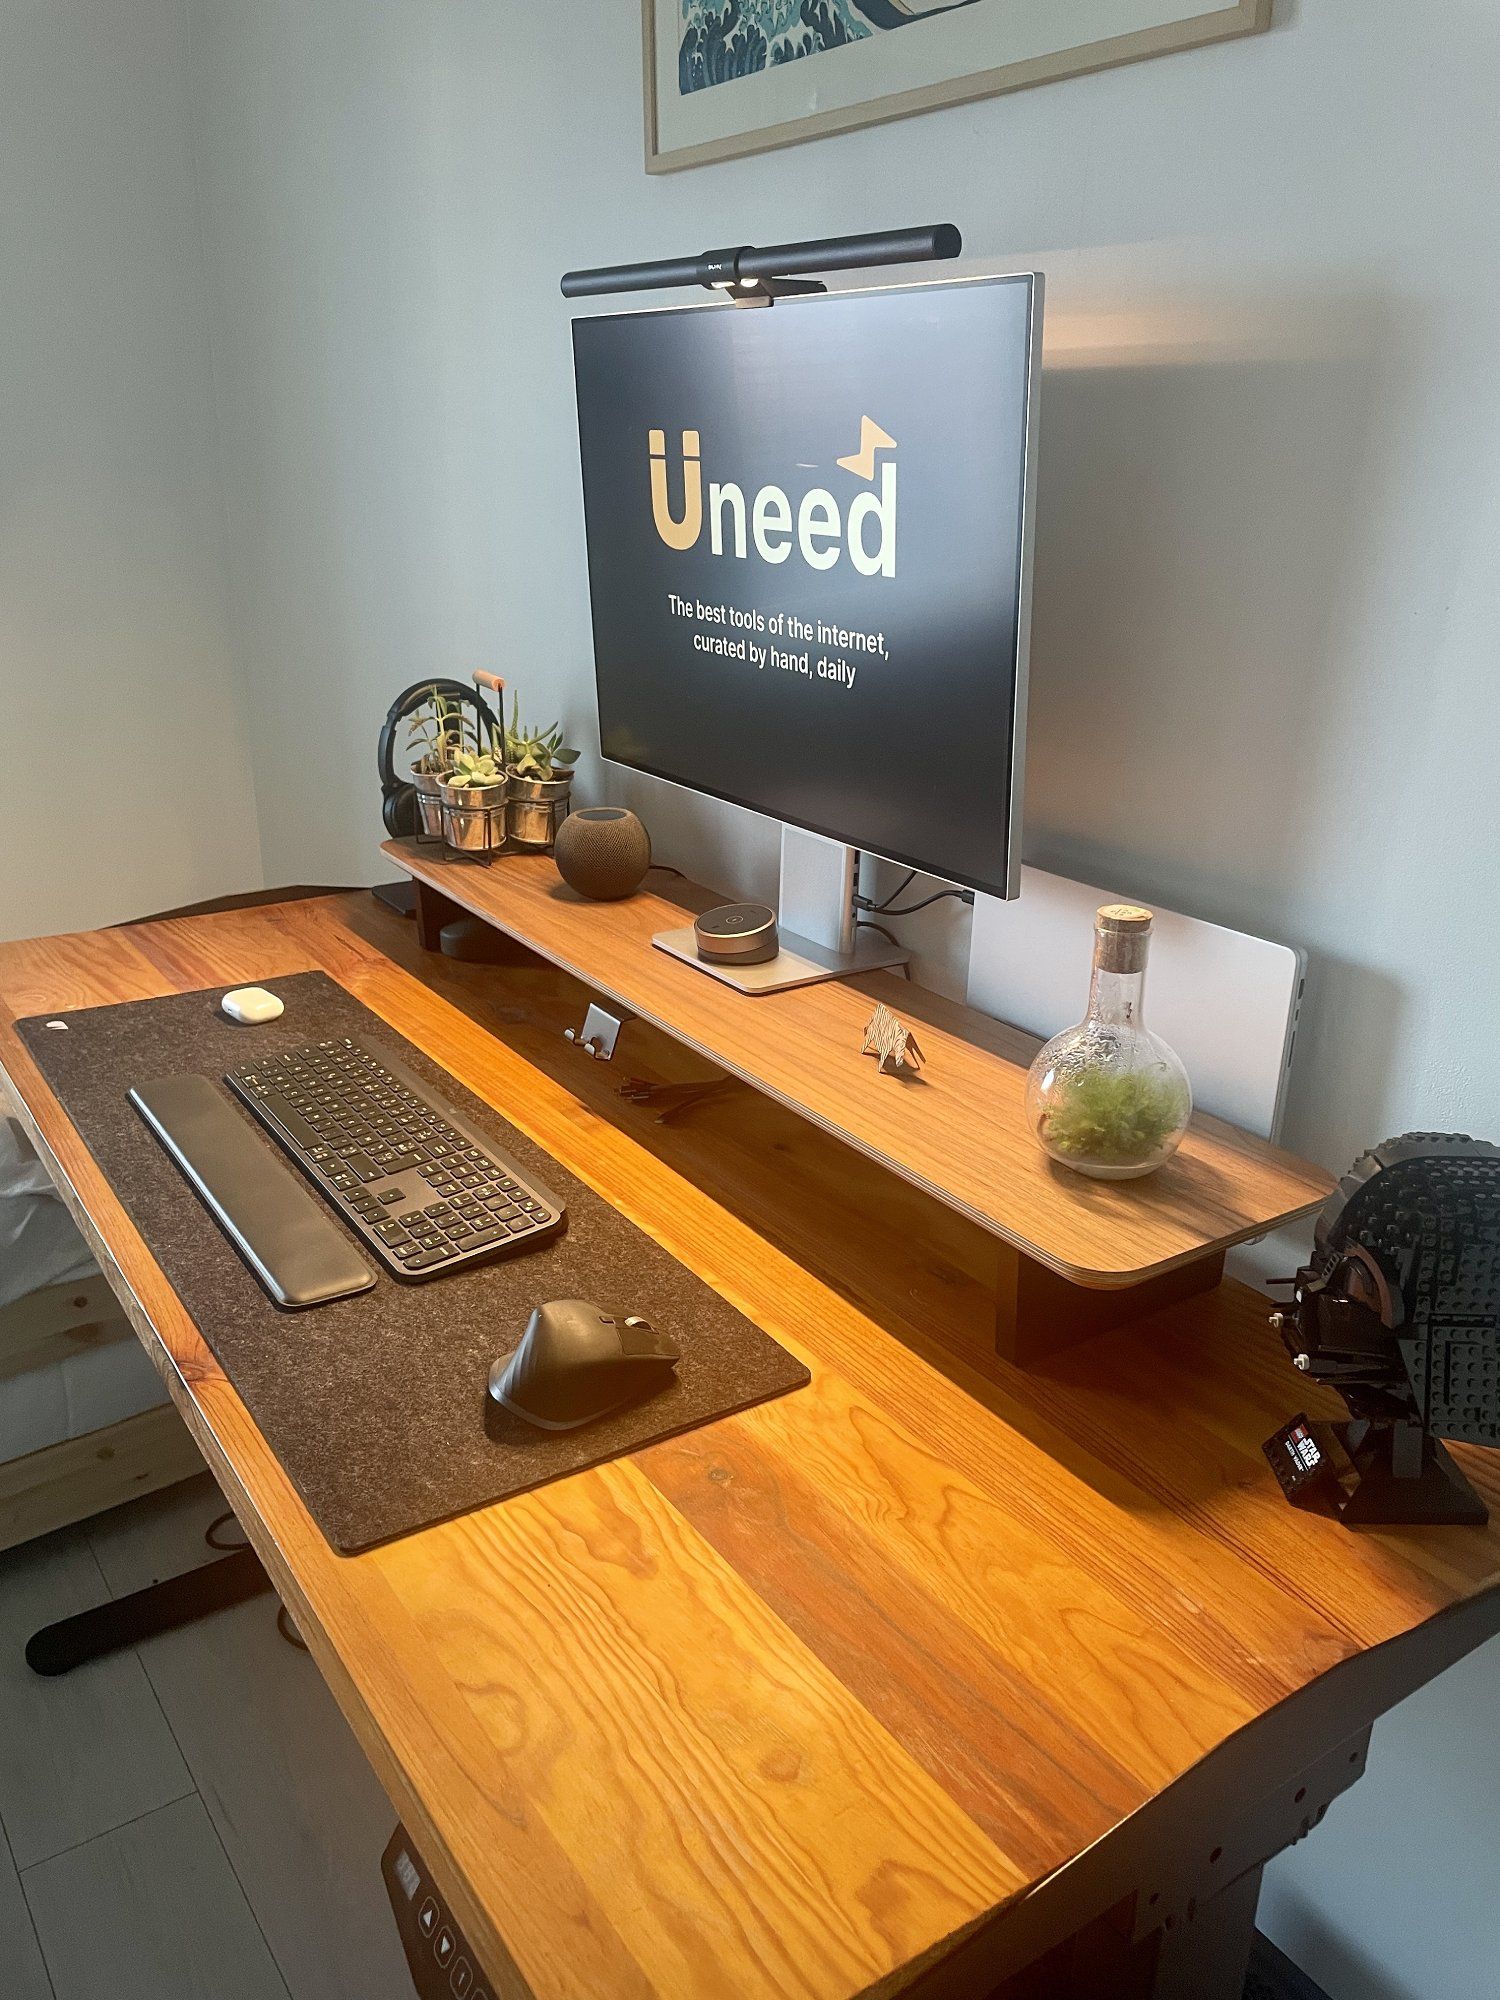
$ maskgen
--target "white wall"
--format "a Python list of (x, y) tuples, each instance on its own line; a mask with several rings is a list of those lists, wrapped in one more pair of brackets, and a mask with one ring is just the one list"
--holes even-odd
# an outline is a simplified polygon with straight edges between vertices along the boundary
[[(567, 8), (494, 0), (190, 0), (199, 160), (212, 250), (235, 622), (249, 697), (269, 877), (368, 876), (378, 821), (368, 751), (387, 700), (407, 680), (489, 663), (591, 738), (590, 651), (563, 267), (940, 218), (962, 225), (970, 269), (1042, 266), (1050, 287), (1026, 849), (1028, 860), (1307, 947), (1313, 968), (1287, 1138), (1331, 1167), (1409, 1123), (1500, 1130), (1492, 909), (1500, 880), (1492, 822), (1500, 699), (1500, 267), (1495, 243), (1500, 15), (1482, 0), (1288, 0), (1271, 35), (662, 180), (641, 171), (637, 12), (632, 0)], [(1474, 1727), (1500, 1692), (1494, 1648), (1382, 1729), (1372, 1778), (1272, 1874), (1265, 1912), (1340, 2000), (1448, 2000), (1500, 1959), (1496, 1900), (1464, 1893), (1470, 1856), (1493, 1858), (1497, 1732)], [(748, 817), (613, 777), (608, 787), (642, 806), (663, 853), (727, 888), (765, 892), (774, 877), (774, 837)], [(912, 924), (933, 982), (962, 977), (962, 919), (942, 910)]]
[(263, 882), (243, 726), (228, 672), (204, 275), (189, 150), (183, 4), (174, 0), (9, 0), (0, 11), (0, 737), (5, 747), (0, 803), (0, 937), (86, 928)]

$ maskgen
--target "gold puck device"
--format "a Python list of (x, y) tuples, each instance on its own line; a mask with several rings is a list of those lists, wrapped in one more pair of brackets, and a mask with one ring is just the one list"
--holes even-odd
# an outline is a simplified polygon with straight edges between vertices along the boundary
[(776, 957), (780, 948), (776, 916), (770, 907), (756, 903), (735, 903), (717, 907), (698, 916), (693, 924), (698, 957), (711, 962), (740, 966), (762, 964)]

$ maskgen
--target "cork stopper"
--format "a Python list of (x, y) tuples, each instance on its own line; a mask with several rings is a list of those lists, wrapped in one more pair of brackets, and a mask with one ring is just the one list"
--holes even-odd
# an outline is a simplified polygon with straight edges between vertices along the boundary
[(1125, 904), (1111, 904), (1099, 907), (1096, 916), (1095, 962), (1100, 970), (1118, 973), (1135, 973), (1145, 970), (1154, 913), (1143, 907)]

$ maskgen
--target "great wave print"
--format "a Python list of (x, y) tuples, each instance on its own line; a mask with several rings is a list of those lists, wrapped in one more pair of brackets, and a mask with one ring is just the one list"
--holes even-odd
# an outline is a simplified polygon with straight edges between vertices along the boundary
[(685, 95), (805, 57), (815, 55), (964, 6), (975, 4), (975, 0), (681, 0), (681, 36), (679, 44), (679, 86)]

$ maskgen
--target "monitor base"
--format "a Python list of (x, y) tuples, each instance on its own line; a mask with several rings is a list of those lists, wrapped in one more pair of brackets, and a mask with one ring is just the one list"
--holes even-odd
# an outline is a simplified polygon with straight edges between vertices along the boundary
[(782, 929), (779, 950), (776, 956), (759, 964), (749, 965), (707, 961), (699, 956), (693, 925), (654, 934), (652, 945), (744, 994), (759, 995), (905, 964), (909, 953), (878, 938), (860, 935), (852, 952), (839, 952)]

